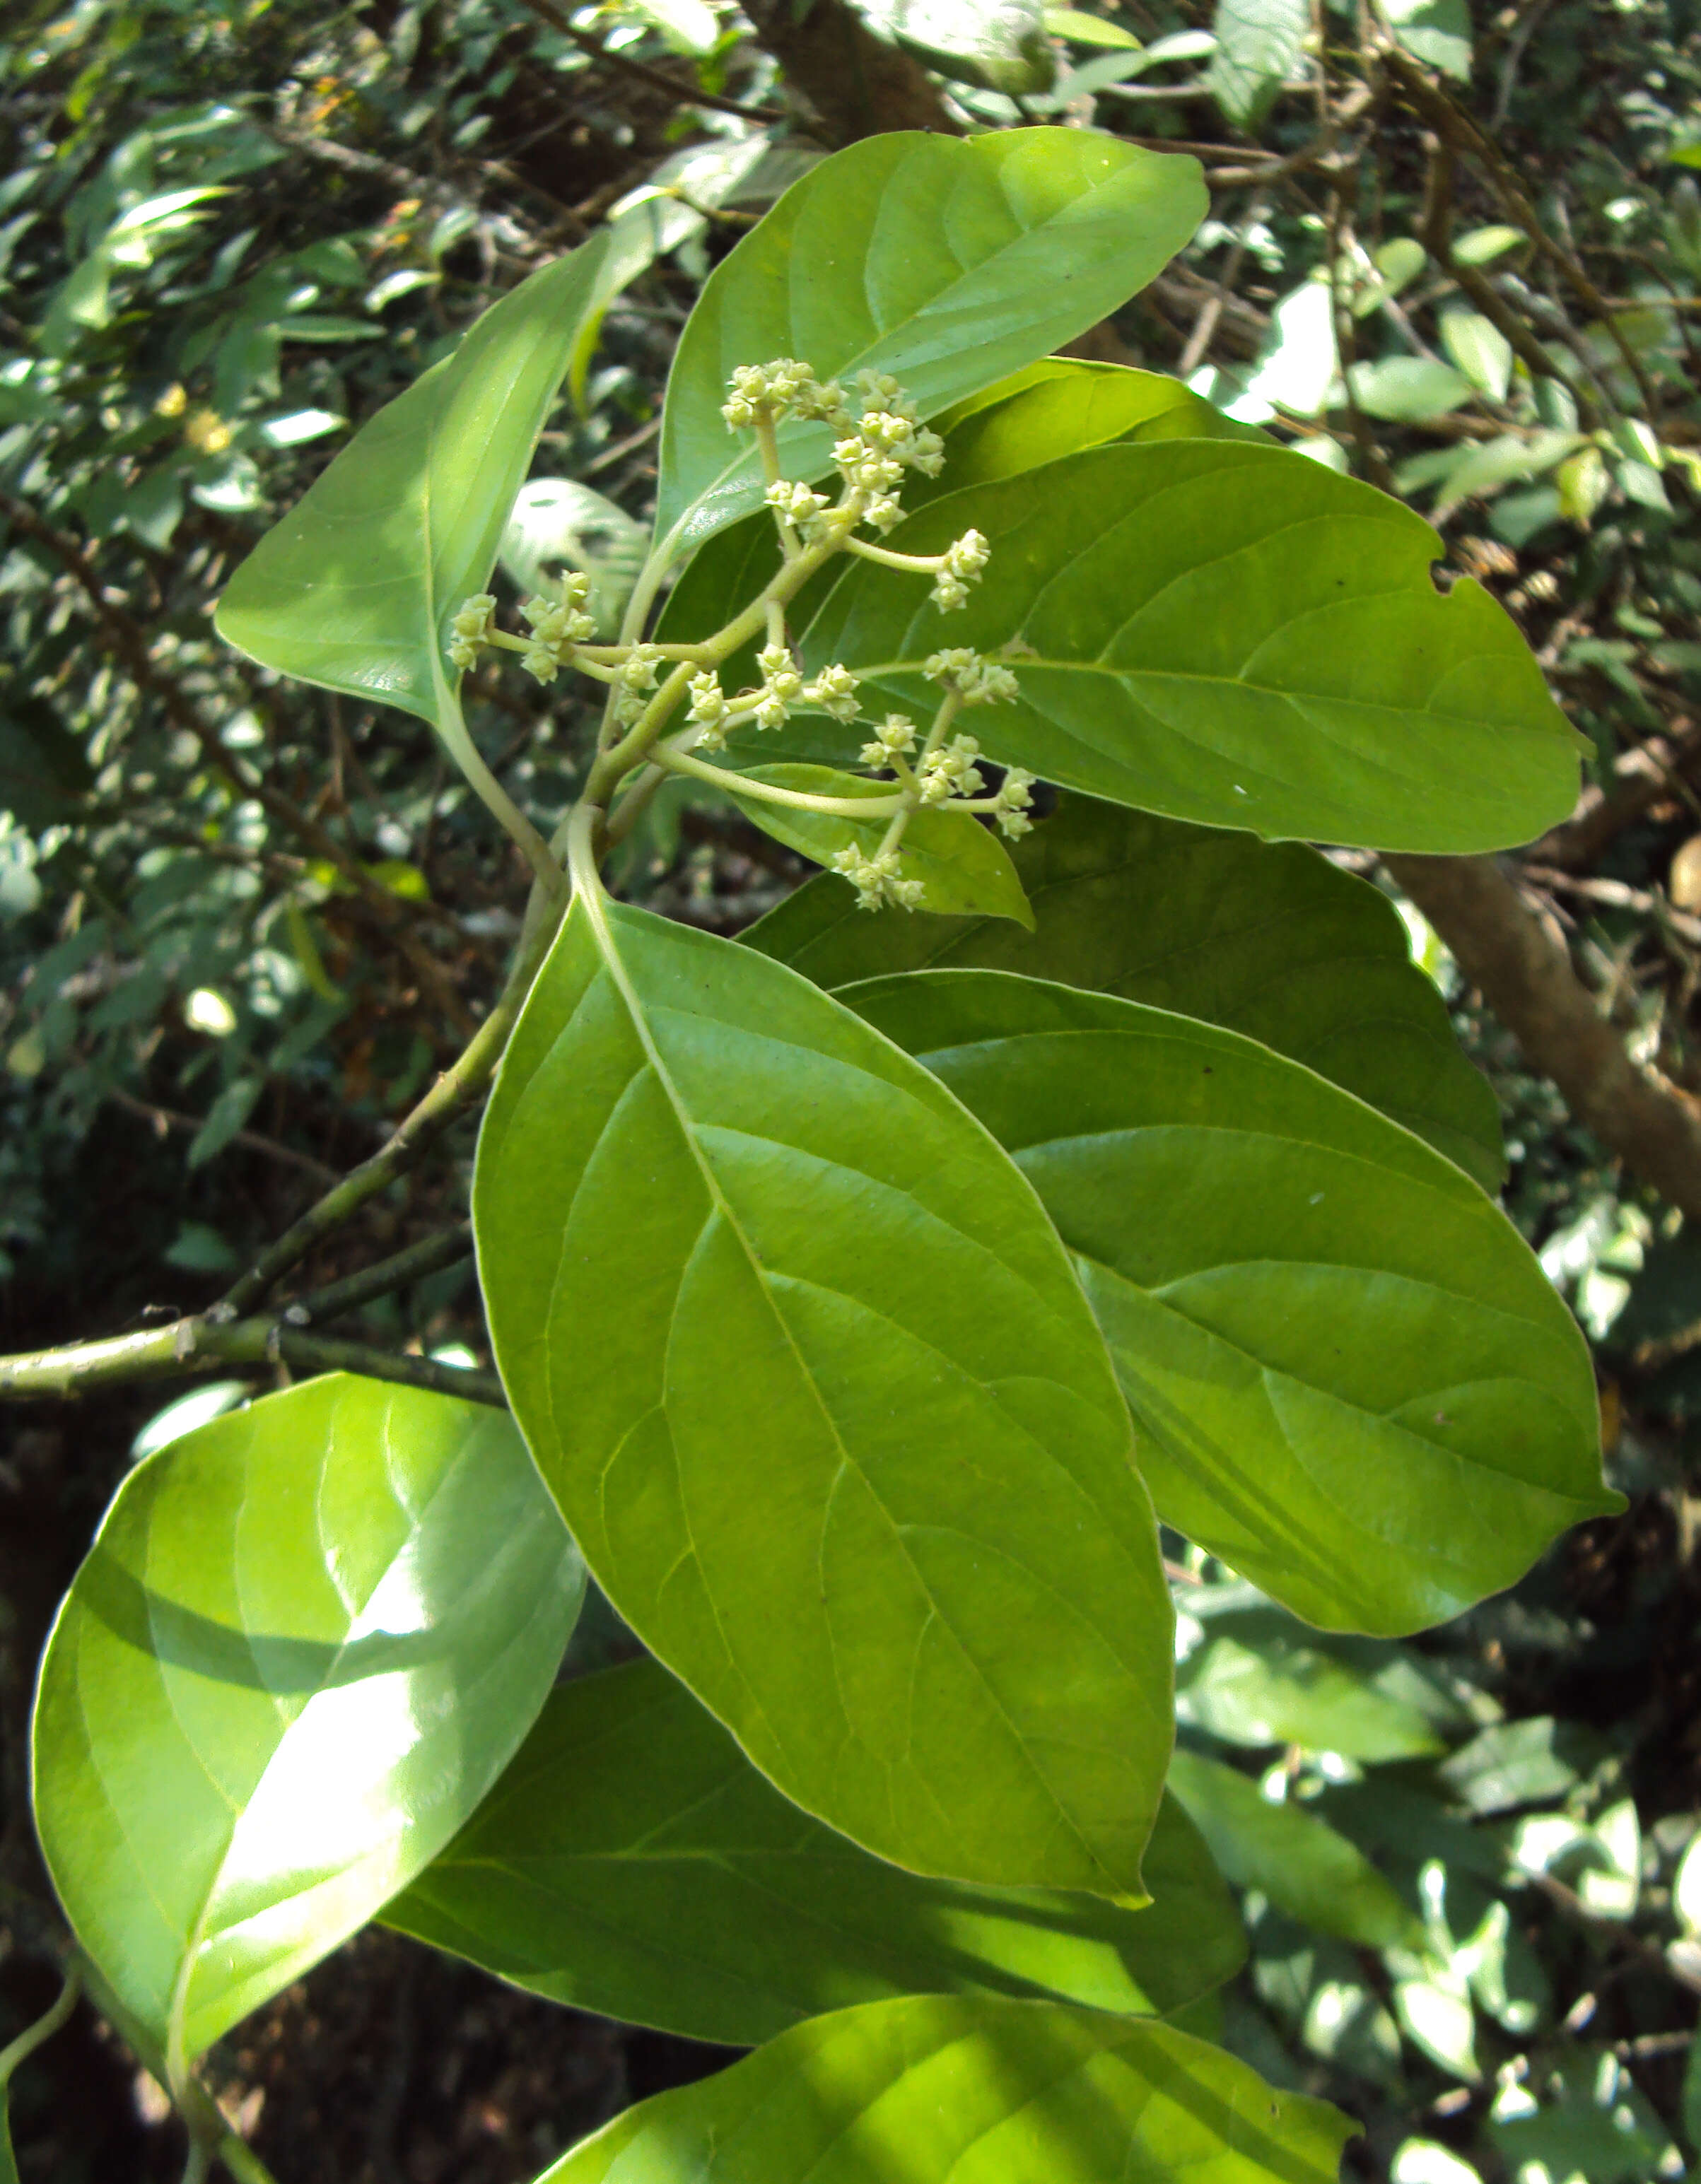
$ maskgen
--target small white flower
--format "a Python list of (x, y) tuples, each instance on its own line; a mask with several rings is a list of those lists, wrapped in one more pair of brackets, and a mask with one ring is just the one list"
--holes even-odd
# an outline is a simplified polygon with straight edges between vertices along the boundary
[(924, 664), (923, 672), (945, 687), (957, 692), (965, 705), (1013, 701), (1018, 694), (1018, 681), (1010, 671), (969, 649), (955, 647), (935, 653)]
[(773, 644), (764, 648), (757, 655), (757, 665), (763, 679), (763, 695), (787, 705), (796, 702), (801, 694), (804, 682), (788, 647), (783, 644)]
[(858, 907), (873, 911), (886, 905), (912, 911), (919, 906), (924, 889), (922, 882), (900, 878), (900, 856), (895, 850), (869, 855), (854, 845), (835, 853), (830, 861), (833, 868), (846, 877), (856, 889)]
[(658, 669), (663, 659), (659, 648), (652, 644), (639, 644), (632, 647), (626, 659), (619, 664), (616, 672), (619, 687), (626, 692), (634, 694), (652, 690), (656, 687)]
[(828, 497), (812, 490), (806, 483), (782, 480), (767, 488), (765, 497), (767, 504), (795, 526), (805, 526), (823, 514), (829, 505)]
[(971, 737), (957, 736), (947, 745), (931, 754), (924, 761), (919, 775), (919, 795), (923, 805), (938, 805), (955, 795), (974, 796), (984, 788), (984, 778), (973, 762), (979, 755), (979, 743)]
[(494, 630), (495, 598), (488, 593), (470, 596), (451, 620), (452, 638), (446, 652), (454, 665), (465, 670), (476, 664), (481, 647), (491, 642)]
[(857, 694), (857, 679), (845, 666), (835, 664), (825, 667), (802, 691), (803, 700), (845, 723), (856, 719), (861, 709)]
[(890, 767), (896, 756), (912, 754), (917, 738), (914, 722), (904, 715), (892, 713), (876, 728), (874, 739), (862, 746), (860, 755), (861, 763), (870, 767)]
[(1007, 838), (1016, 839), (1032, 830), (1033, 822), (1027, 814), (1033, 803), (1031, 788), (1037, 777), (1019, 766), (1010, 767), (997, 793), (995, 806), (995, 822)]

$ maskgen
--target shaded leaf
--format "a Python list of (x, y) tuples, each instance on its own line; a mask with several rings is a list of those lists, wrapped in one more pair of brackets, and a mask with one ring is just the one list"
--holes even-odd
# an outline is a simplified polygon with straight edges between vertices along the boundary
[(639, 2104), (565, 2157), (539, 2184), (865, 2184), (871, 2176), (951, 2177), (953, 2184), (1157, 2184), (1207, 2176), (1218, 2184), (1333, 2184), (1351, 2120), (1319, 2101), (1275, 2091), (1227, 2053), (1168, 2026), (1040, 2003), (923, 1997), (873, 2004), (809, 2021), (719, 2075)]
[(958, 967), (1009, 970), (1185, 1013), (1242, 1032), (1325, 1076), (1424, 1137), (1492, 1191), (1504, 1173), (1497, 1107), (1488, 1082), (1460, 1054), (1442, 996), (1410, 960), (1406, 929), (1386, 897), (1313, 851), (1295, 844), (1264, 844), (1246, 835), (1196, 827), (1072, 796), (1013, 849), (1012, 860), (1036, 921), (1032, 937), (982, 918), (922, 923), (902, 911), (860, 912), (843, 886), (823, 878), (806, 883), (741, 937), (828, 989), (905, 969)]
[(1623, 1506), (1601, 1483), (1594, 1379), (1581, 1334), (1521, 1238), (1474, 1184), (1419, 1140), (1308, 1071), (1234, 1034), (1120, 1000), (995, 972), (936, 970), (845, 988), (842, 998), (937, 1072), (1029, 1175), (1074, 1256), (1137, 1422), (1137, 1459), (1163, 1517), (1312, 1623), (1392, 1635), (1440, 1621), (1513, 1581), (1553, 1538), (1581, 1518)]
[(1205, 1637), (1189, 1652), (1177, 1673), (1177, 1716), (1221, 1741), (1255, 1747), (1293, 1744), (1314, 1752), (1332, 1752), (1367, 1764), (1436, 1755), (1447, 1748), (1430, 1718), (1412, 1704), (1377, 1687), (1371, 1676), (1320, 1646), (1305, 1644), (1280, 1618), (1267, 1613), (1249, 1626), (1245, 1618), (1221, 1630), (1207, 1624)]
[(1173, 1756), (1169, 1790), (1193, 1820), (1221, 1869), (1239, 1888), (1256, 1890), (1286, 1914), (1327, 1934), (1372, 1947), (1422, 1947), (1423, 1926), (1391, 1885), (1348, 1840), (1297, 1805), (1268, 1800), (1254, 1780), (1219, 1762), (1182, 1748)]
[(386, 1922), (561, 2003), (704, 2040), (754, 2045), (820, 2012), (907, 1992), (978, 1992), (1056, 1997), (1113, 2011), (1168, 2013), (1230, 1978), (1246, 1953), (1238, 1914), (1195, 1831), (1172, 1799), (1163, 1802), (1145, 1864), (1154, 1903), (1136, 1913), (1086, 1895), (983, 1889), (917, 1876), (869, 1857), (780, 1797), (710, 1715), (657, 1663), (643, 1661), (559, 1689), (506, 1775), (460, 1836), (385, 1913)]
[(1420, 422), (1450, 413), (1473, 397), (1475, 388), (1470, 377), (1436, 360), (1414, 357), (1395, 356), (1351, 367), (1352, 394), (1358, 408), (1371, 417), (1391, 421)]
[[(869, 368), (894, 373), (929, 416), (1071, 338), (1145, 285), (1191, 235), (1207, 206), (1198, 167), (1191, 159), (1152, 153), (1094, 131), (1045, 128), (1001, 131), (966, 140), (905, 131), (872, 136), (824, 161), (794, 186), (709, 278), (683, 335), (666, 395), (656, 529), (672, 558), (761, 503), (760, 458), (747, 435), (731, 436), (719, 412), (733, 367), (795, 355), (826, 379)], [(831, 428), (790, 423), (780, 433), (787, 475), (815, 476), (828, 466)]]
[(583, 1571), (505, 1414), (447, 1397), (337, 1374), (309, 1382), (199, 1428), (145, 1460), (126, 1478), (61, 1609), (45, 1655), (34, 1726), (36, 1816), (50, 1871), (79, 1939), (118, 1997), (165, 2050), (174, 2072), (361, 1925), (452, 1836), (511, 1757), (545, 1696), (579, 1607)]
[(811, 669), (839, 660), (917, 712), (931, 690), (921, 666), (939, 647), (1011, 648), (1020, 699), (977, 713), (975, 728), (990, 755), (1092, 794), (1192, 821), (1380, 847), (1465, 852), (1526, 839), (1570, 812), (1576, 791), (1579, 740), (1553, 703), (1514, 625), (1480, 586), (1467, 579), (1441, 597), (1429, 574), (1441, 543), (1423, 519), (1371, 488), (1280, 448), (1194, 440), (1091, 449), (1000, 483), (957, 492), (918, 511), (893, 535), (904, 552), (935, 553), (971, 526), (991, 541), (991, 565), (966, 609), (945, 616), (928, 604), (928, 580), (857, 561), (841, 576), (801, 638)]
[(1044, 1212), (1003, 1156), (933, 1079), (809, 983), (747, 949), (580, 892), (513, 1037), (480, 1139), (473, 1204), (497, 1362), (533, 1454), (605, 1591), (646, 1645), (680, 1675), (789, 1797), (880, 1856), (959, 1879), (1135, 1894), (1169, 1738), (1172, 1618), (1148, 1503), (1129, 1467), (1126, 1416), (1098, 1335)]
[(36, 833), (74, 816), (82, 798), (93, 783), (94, 774), (80, 741), (65, 728), (54, 709), (43, 700), (8, 693), (0, 719), (0, 811), (9, 811), (26, 831)]

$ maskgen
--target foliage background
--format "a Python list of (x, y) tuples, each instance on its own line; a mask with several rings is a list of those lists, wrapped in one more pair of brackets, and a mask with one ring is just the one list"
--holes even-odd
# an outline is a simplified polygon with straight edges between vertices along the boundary
[[(552, 0), (210, 6), (196, 0), (20, 0), (0, 55), (0, 1309), (7, 1350), (202, 1306), (331, 1176), (376, 1144), (487, 1006), (522, 892), (513, 855), (443, 766), (422, 724), (273, 682), (217, 644), (209, 610), (230, 569), (347, 435), (529, 269), (611, 219), (628, 279), (546, 434), (509, 575), (575, 541), (616, 598), (652, 492), (657, 404), (673, 340), (708, 266), (812, 156), (880, 126), (997, 127), (1057, 117), (1202, 152), (1214, 214), (1181, 260), (1086, 345), (1094, 356), (1180, 372), (1235, 414), (1414, 501), (1515, 614), (1596, 755), (1577, 818), (1525, 854), (1513, 876), (1626, 1050), (1681, 1100), (1701, 1093), (1701, 47), (1693, 8), (1616, 0), (1309, 7), (1307, 0), (1131, 0), (1072, 10), (882, 0), (854, 82), (836, 58), (861, 31), (841, 3), (558, 8)], [(1408, 903), (1414, 942), (1506, 1111), (1512, 1211), (1597, 1342), (1612, 1473), (1632, 1507), (1570, 1537), (1514, 1591), (1414, 1646), (1326, 1645), (1195, 1560), (1177, 1563), (1185, 1743), (1261, 1786), (1278, 1837), (1228, 1825), (1219, 1851), (1243, 1891), (1253, 1955), (1208, 2028), (1274, 2079), (1328, 2094), (1364, 2120), (1347, 2173), (1418, 2184), (1670, 2177), (1701, 2157), (1701, 1852), (1687, 1862), (1701, 1782), (1701, 1509), (1693, 1449), (1701, 1400), (1701, 1260), (1679, 1213), (1639, 1178), (1634, 1128), (1584, 1131)], [(722, 2059), (532, 2002), (389, 1935), (370, 1934), (237, 2031), (214, 2059), (261, 2154), (284, 2176), (518, 2179), (626, 2103)], [(159, 1400), (141, 1393), (9, 1413), (0, 1474), (0, 1732), (4, 1753), (0, 2042), (53, 1992), (25, 1791), (23, 1724), (45, 1624)], [(85, 2011), (15, 2092), (24, 2178), (165, 2177), (180, 2161), (159, 2098)], [(624, 889), (666, 913), (736, 933), (803, 875), (801, 861), (672, 787), (628, 852)], [(567, 804), (589, 722), (487, 678), (473, 686), (472, 728), (509, 792), (546, 829)], [(321, 1279), (437, 1228), (460, 1205), (471, 1145), (465, 1135), (322, 1256)], [(375, 1337), (485, 1359), (464, 1266), (380, 1306)], [(615, 1658), (626, 1641), (606, 1613), (581, 1630), (576, 1659)], [(1531, 356), (1570, 382), (1536, 399)]]

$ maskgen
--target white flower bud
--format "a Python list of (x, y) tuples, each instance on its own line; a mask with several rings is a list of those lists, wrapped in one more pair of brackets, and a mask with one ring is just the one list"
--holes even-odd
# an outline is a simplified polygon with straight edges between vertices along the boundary
[(1033, 802), (1031, 789), (1036, 777), (1022, 767), (1011, 766), (997, 793), (995, 807), (995, 822), (1007, 838), (1015, 840), (1032, 830), (1033, 822), (1026, 815)]
[(845, 723), (856, 719), (861, 709), (857, 694), (857, 679), (845, 666), (835, 664), (825, 667), (802, 691), (803, 700)]
[(799, 482), (780, 481), (767, 488), (765, 496), (767, 504), (795, 526), (806, 526), (829, 506), (828, 497), (809, 488), (806, 484)]
[(450, 661), (460, 669), (469, 668), (477, 663), (480, 648), (492, 641), (497, 603), (494, 595), (480, 594), (468, 598), (451, 620), (451, 641), (446, 649)]
[(795, 702), (801, 694), (804, 682), (788, 647), (783, 644), (771, 644), (757, 655), (757, 666), (763, 677), (763, 695), (787, 705)]
[(898, 755), (906, 755), (914, 751), (917, 733), (913, 722), (901, 714), (889, 714), (875, 732), (875, 738), (863, 746), (860, 754), (861, 763), (872, 767), (890, 766)]
[(935, 652), (923, 665), (923, 673), (948, 688), (957, 691), (965, 705), (1011, 701), (1018, 695), (1018, 686), (1013, 674), (1007, 668), (986, 660), (984, 656), (964, 647)]
[(874, 911), (886, 904), (912, 911), (919, 906), (924, 891), (922, 882), (900, 878), (900, 858), (895, 850), (870, 856), (855, 844), (834, 854), (830, 861), (832, 868), (846, 877), (857, 890), (858, 908)]
[(656, 687), (657, 672), (662, 656), (658, 647), (646, 643), (633, 645), (627, 658), (621, 662), (616, 671), (618, 686), (627, 693), (635, 694), (652, 690)]

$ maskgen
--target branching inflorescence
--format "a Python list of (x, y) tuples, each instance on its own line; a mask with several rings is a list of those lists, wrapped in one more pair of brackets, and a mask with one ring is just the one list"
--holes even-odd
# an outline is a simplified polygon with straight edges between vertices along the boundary
[[(890, 782), (890, 797), (810, 795), (705, 763), (737, 730), (778, 731), (797, 710), (823, 713), (847, 726), (864, 717), (857, 676), (836, 662), (806, 677), (787, 625), (787, 607), (809, 577), (841, 553), (932, 579), (931, 603), (943, 612), (963, 607), (990, 561), (989, 541), (971, 528), (937, 555), (903, 554), (858, 533), (867, 529), (884, 538), (905, 517), (900, 495), (907, 472), (938, 475), (945, 447), (890, 376), (867, 370), (857, 377), (855, 410), (838, 382), (821, 382), (806, 363), (786, 359), (734, 371), (722, 411), (729, 428), (754, 434), (782, 554), (779, 569), (761, 593), (720, 631), (697, 643), (595, 642), (587, 575), (568, 571), (556, 599), (529, 598), (521, 608), (529, 636), (500, 630), (493, 595), (469, 598), (454, 619), (449, 658), (465, 669), (488, 649), (519, 652), (522, 668), (545, 685), (567, 667), (609, 689), (600, 755), (587, 792), (600, 804), (644, 766), (721, 782), (743, 800), (800, 807), (860, 825), (887, 822), (872, 851), (854, 840), (830, 857), (864, 908), (923, 906), (923, 882), (903, 875), (901, 843), (916, 811), (948, 805), (962, 814), (986, 814), (1012, 839), (1029, 831), (1033, 776), (1015, 766), (989, 792), (976, 738), (955, 729), (963, 709), (1014, 699), (1018, 687), (1011, 669), (964, 647), (938, 651), (924, 665), (941, 695), (926, 731), (904, 714), (888, 713), (861, 748), (861, 765)], [(842, 483), (836, 498), (783, 474), (777, 427), (786, 418), (825, 423), (839, 433), (831, 456)], [(721, 679), (724, 663), (760, 636), (756, 681), (729, 694)], [(684, 727), (663, 734), (683, 706)]]

